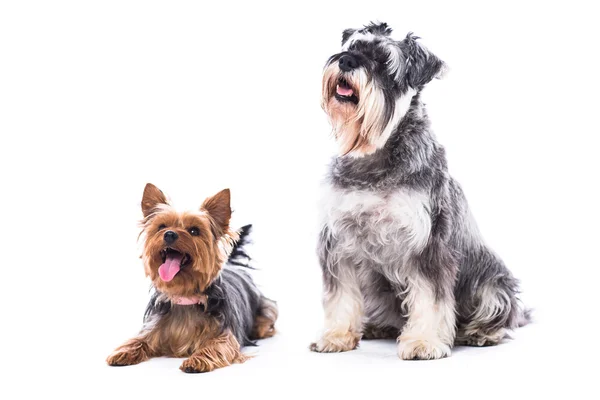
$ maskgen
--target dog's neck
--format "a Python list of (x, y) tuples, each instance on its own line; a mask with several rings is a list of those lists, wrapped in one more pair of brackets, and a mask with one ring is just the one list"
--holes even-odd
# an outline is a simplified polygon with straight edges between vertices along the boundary
[(410, 106), (406, 114), (400, 121), (383, 147), (371, 154), (363, 157), (341, 156), (334, 159), (330, 165), (329, 178), (332, 184), (341, 188), (366, 189), (381, 189), (387, 187), (397, 187), (411, 183), (418, 174), (428, 174), (431, 167), (446, 169), (446, 162), (443, 148), (439, 145), (430, 129), (430, 122), (424, 106), (418, 93), (413, 98)]
[(180, 296), (175, 296), (171, 298), (171, 302), (174, 304), (181, 305), (201, 305), (206, 306), (207, 302), (207, 296), (205, 295), (197, 295), (195, 296), (186, 297)]

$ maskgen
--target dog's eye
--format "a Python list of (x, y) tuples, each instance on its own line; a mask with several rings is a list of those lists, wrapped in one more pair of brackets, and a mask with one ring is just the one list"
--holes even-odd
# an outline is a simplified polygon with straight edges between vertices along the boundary
[(165, 224), (161, 224), (158, 229), (159, 231), (165, 229), (166, 227), (166, 225)]
[(188, 231), (192, 236), (199, 236), (200, 232), (199, 228), (195, 227), (191, 227), (193, 228), (189, 228)]

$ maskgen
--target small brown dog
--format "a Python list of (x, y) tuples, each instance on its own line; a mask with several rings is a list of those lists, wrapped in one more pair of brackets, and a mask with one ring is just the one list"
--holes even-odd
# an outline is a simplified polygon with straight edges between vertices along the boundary
[(255, 344), (253, 340), (271, 337), (275, 332), (274, 324), (278, 313), (276, 304), (262, 295), (247, 272), (249, 258), (243, 248), (250, 231), (250, 226), (246, 226), (235, 232), (230, 229), (229, 223), (231, 215), (230, 192), (226, 189), (205, 200), (198, 212), (177, 212), (169, 205), (164, 193), (152, 184), (146, 184), (142, 200), (144, 249), (142, 257), (146, 275), (152, 279), (154, 292), (146, 310), (143, 327), (139, 335), (117, 348), (107, 359), (108, 364), (114, 366), (133, 365), (157, 356), (188, 357), (179, 368), (188, 373), (206, 372), (235, 363), (242, 363), (249, 358), (240, 351), (242, 346)]

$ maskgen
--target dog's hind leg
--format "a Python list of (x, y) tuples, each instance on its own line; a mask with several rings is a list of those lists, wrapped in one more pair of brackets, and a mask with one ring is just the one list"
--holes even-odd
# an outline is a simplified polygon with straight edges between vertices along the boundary
[(466, 318), (459, 318), (465, 322), (460, 323), (455, 343), (459, 345), (476, 346), (489, 346), (498, 344), (505, 338), (509, 337), (507, 331), (526, 324), (529, 320), (529, 311), (523, 309), (516, 295), (516, 289), (517, 281), (510, 276), (501, 276), (493, 281), (487, 282), (477, 289), (474, 298), (474, 308)]
[(519, 281), (515, 279), (499, 257), (487, 247), (475, 240), (462, 250), (461, 268), (455, 292), (457, 310), (458, 330), (455, 344), (473, 346), (487, 346), (499, 344), (503, 339), (508, 337), (508, 331), (526, 324), (529, 320), (529, 312), (523, 308), (518, 298), (519, 288)]
[(261, 339), (271, 337), (276, 333), (275, 327), (274, 325), (278, 316), (278, 309), (275, 302), (265, 297), (261, 297), (261, 303), (254, 321), (253, 329), (251, 335), (251, 339)]

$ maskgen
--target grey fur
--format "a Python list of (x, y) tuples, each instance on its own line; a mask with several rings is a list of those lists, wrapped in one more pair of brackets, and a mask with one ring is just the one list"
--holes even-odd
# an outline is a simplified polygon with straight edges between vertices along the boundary
[[(356, 40), (343, 52), (332, 56), (327, 65), (334, 63), (344, 54), (351, 54), (384, 94), (385, 105), (382, 117), (387, 123), (393, 114), (395, 101), (411, 88), (416, 92), (408, 110), (383, 146), (373, 153), (362, 157), (340, 156), (333, 159), (326, 178), (327, 202), (336, 196), (356, 196), (356, 207), (345, 209), (341, 200), (327, 210), (319, 239), (318, 254), (322, 268), (325, 294), (331, 296), (341, 290), (341, 285), (353, 285), (352, 281), (342, 281), (340, 268), (352, 268), (362, 295), (363, 332), (366, 338), (397, 336), (404, 329), (409, 311), (407, 304), (411, 289), (409, 282), (424, 282), (434, 290), (435, 303), (454, 308), (456, 325), (448, 327), (457, 344), (482, 346), (498, 343), (505, 335), (505, 329), (513, 329), (529, 321), (529, 313), (524, 311), (518, 299), (518, 282), (500, 259), (484, 242), (470, 213), (466, 199), (460, 186), (448, 173), (445, 151), (432, 133), (428, 116), (420, 97), (421, 89), (444, 69), (444, 63), (418, 43), (412, 33), (400, 42), (390, 42), (391, 29), (385, 24), (371, 24), (360, 30), (345, 30), (342, 43), (347, 42), (355, 32), (375, 34), (376, 40)], [(410, 209), (427, 216), (427, 221), (419, 222), (427, 236), (422, 244), (415, 243), (420, 231), (414, 233), (414, 226), (398, 217), (395, 198), (406, 199)], [(388, 54), (382, 54), (383, 44), (396, 46), (403, 62), (400, 73), (393, 76), (385, 67)], [(370, 208), (364, 205), (371, 201), (382, 205)], [(439, 358), (416, 354), (413, 358)], [(455, 321), (449, 317), (449, 325)]]

